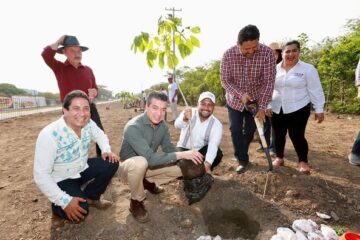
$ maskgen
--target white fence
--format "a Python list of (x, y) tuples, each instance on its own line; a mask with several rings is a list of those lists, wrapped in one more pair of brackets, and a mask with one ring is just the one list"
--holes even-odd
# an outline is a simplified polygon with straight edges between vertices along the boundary
[(61, 104), (60, 101), (46, 99), (45, 97), (31, 96), (13, 96), (11, 97), (0, 97), (0, 120), (2, 120), (19, 116), (24, 115), (45, 111), (49, 111), (46, 109), (54, 109), (52, 110), (60, 109)]
[[(60, 101), (49, 100), (44, 98), (44, 100), (30, 100), (26, 98), (14, 98), (20, 101), (14, 104), (12, 101), (10, 105), (8, 101), (4, 101), (2, 102), (7, 102), (6, 107), (3, 106), (6, 104), (1, 104), (1, 99), (3, 99), (4, 98), (0, 98), (0, 121), (3, 120), (7, 119), (21, 116), (26, 115), (39, 113), (44, 112), (48, 112), (52, 111), (61, 110), (62, 108)], [(96, 103), (97, 105), (114, 102), (119, 102), (119, 100), (110, 100), (112, 101), (98, 102)], [(13, 108), (13, 106), (20, 106), (20, 108)], [(25, 105), (22, 101), (26, 101)], [(41, 98), (39, 97), (33, 97), (36, 98)]]

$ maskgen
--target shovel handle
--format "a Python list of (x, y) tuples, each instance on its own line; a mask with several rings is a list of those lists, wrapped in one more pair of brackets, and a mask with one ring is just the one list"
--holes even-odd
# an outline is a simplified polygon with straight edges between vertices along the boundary
[(265, 138), (264, 131), (264, 125), (262, 121), (261, 121), (256, 117), (254, 117), (255, 122), (256, 124), (257, 130), (259, 134), (262, 145), (265, 151), (267, 160), (268, 162), (268, 167), (269, 165), (268, 171), (272, 171), (273, 169), (272, 160), (269, 151), (267, 143)]

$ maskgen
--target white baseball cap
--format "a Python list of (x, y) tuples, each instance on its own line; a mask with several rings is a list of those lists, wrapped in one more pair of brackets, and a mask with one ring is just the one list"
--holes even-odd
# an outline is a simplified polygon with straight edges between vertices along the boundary
[(208, 91), (201, 93), (199, 97), (198, 102), (200, 102), (206, 98), (209, 98), (215, 105), (215, 101), (216, 99), (214, 94)]

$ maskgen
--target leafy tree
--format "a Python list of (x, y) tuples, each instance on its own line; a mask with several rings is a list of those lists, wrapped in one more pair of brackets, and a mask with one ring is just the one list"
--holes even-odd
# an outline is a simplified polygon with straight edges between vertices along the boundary
[(341, 112), (359, 112), (360, 108), (356, 100), (356, 89), (354, 86), (354, 74), (360, 55), (360, 19), (352, 19), (346, 25), (347, 33), (343, 36), (341, 36), (333, 40), (327, 38), (323, 43), (323, 45), (320, 58), (318, 64), (318, 68), (323, 84), (326, 94), (327, 92), (328, 108), (330, 111)]
[[(146, 59), (148, 66), (153, 67), (156, 60), (158, 61), (158, 65), (162, 70), (166, 63), (169, 69), (175, 69), (179, 62), (179, 58), (177, 56), (175, 46), (175, 44), (182, 59), (190, 55), (193, 51), (194, 47), (200, 47), (200, 42), (194, 34), (200, 33), (200, 29), (198, 26), (192, 27), (188, 26), (184, 28), (182, 26), (182, 19), (176, 17), (169, 13), (166, 18), (160, 17), (158, 21), (158, 34), (152, 37), (149, 33), (143, 32), (134, 38), (131, 48), (136, 54), (138, 50), (142, 53), (146, 52)], [(185, 36), (190, 32), (190, 36)]]
[(108, 100), (112, 98), (112, 91), (105, 89), (108, 87), (103, 85), (98, 85), (98, 89), (99, 91), (97, 99), (100, 100)]
[(194, 68), (196, 69), (188, 69), (182, 73), (182, 81), (180, 82), (180, 86), (183, 92), (186, 97), (186, 99), (190, 105), (196, 105), (198, 96), (203, 91), (201, 90), (206, 88), (205, 85), (204, 81), (206, 73), (206, 69), (202, 66), (198, 67)]
[(29, 95), (26, 91), (18, 88), (15, 85), (7, 83), (0, 83), (0, 95), (7, 96), (9, 97), (15, 95)]
[(115, 94), (115, 98), (116, 98), (120, 99), (120, 103), (125, 105), (130, 104), (135, 104), (135, 103), (140, 101), (140, 96), (134, 94), (126, 91), (122, 91), (119, 93)]
[(59, 101), (60, 97), (59, 98), (59, 93), (43, 92), (39, 92), (38, 95), (39, 96), (45, 97), (46, 99), (50, 99), (54, 100)]
[(199, 95), (204, 91), (210, 91), (214, 93), (217, 99), (217, 105), (225, 105), (225, 98), (224, 91), (221, 86), (220, 79), (220, 61), (218, 60), (212, 62), (209, 64), (203, 66), (197, 67), (194, 69), (186, 69), (182, 75), (183, 80), (181, 81), (180, 86), (188, 100), (192, 105), (196, 105)]
[(310, 42), (308, 35), (305, 33), (301, 33), (298, 37), (298, 41), (300, 42), (301, 52), (301, 57), (300, 55), (301, 60), (307, 63), (309, 63), (315, 66), (317, 66), (317, 64), (320, 52), (322, 47), (321, 48), (321, 44), (316, 43), (315, 45), (310, 47), (309, 44), (309, 40)]
[(220, 74), (220, 59), (216, 61), (212, 62), (208, 69), (207, 73), (205, 77), (205, 83), (207, 87), (208, 91), (210, 91), (214, 93), (217, 99), (216, 100), (218, 105), (225, 105), (226, 101), (225, 96), (225, 91), (222, 87), (221, 85)]

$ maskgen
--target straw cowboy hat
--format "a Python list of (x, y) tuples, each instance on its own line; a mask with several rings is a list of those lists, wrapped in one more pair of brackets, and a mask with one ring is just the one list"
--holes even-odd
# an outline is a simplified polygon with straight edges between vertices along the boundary
[(270, 43), (269, 46), (272, 50), (281, 50), (281, 48), (278, 43), (274, 42), (272, 43)]
[(82, 51), (85, 51), (89, 49), (88, 47), (82, 46), (80, 44), (78, 40), (75, 36), (66, 36), (64, 39), (62, 46), (63, 44), (63, 46), (58, 48), (56, 51), (58, 53), (63, 54), (63, 49), (67, 47), (73, 46), (77, 46), (81, 48)]

